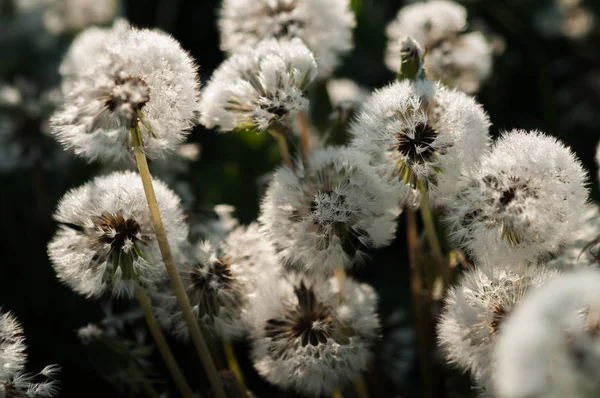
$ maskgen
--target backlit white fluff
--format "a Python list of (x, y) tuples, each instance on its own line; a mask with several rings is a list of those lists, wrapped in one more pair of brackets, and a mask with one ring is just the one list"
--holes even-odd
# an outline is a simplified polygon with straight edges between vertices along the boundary
[(496, 361), (493, 352), (498, 336), (502, 331), (505, 320), (519, 303), (530, 288), (540, 286), (558, 274), (557, 270), (530, 267), (518, 270), (513, 266), (487, 264), (483, 267), (477, 267), (463, 274), (457, 284), (448, 291), (440, 321), (437, 327), (439, 343), (447, 360), (461, 369), (469, 372), (475, 380), (491, 387), (490, 382), (495, 376)]
[(502, 398), (527, 398), (531, 397), (560, 398), (566, 397), (589, 398), (600, 396), (600, 380), (597, 375), (600, 364), (600, 273), (595, 270), (580, 270), (562, 275), (543, 287), (531, 292), (507, 320), (496, 345), (497, 368), (496, 383), (498, 396)]
[(449, 202), (446, 217), (452, 239), (465, 247), (479, 259), (490, 258), (517, 264), (523, 261), (536, 261), (559, 250), (581, 226), (588, 196), (586, 185), (586, 174), (579, 161), (570, 150), (554, 138), (535, 131), (531, 132), (515, 130), (503, 135), (496, 143), (492, 151), (481, 160), (481, 165), (466, 177), (462, 190)]
[(314, 54), (319, 66), (320, 77), (329, 77), (340, 61), (340, 56), (352, 49), (352, 30), (355, 25), (355, 19), (348, 0), (224, 0), (220, 13), (219, 26), (221, 34), (221, 49), (231, 54), (250, 48), (254, 48), (261, 41), (267, 39), (287, 39), (300, 38)]
[(52, 132), (65, 148), (91, 161), (98, 160), (110, 162), (130, 157), (132, 148), (130, 129), (138, 127), (142, 132), (146, 154), (151, 157), (163, 156), (180, 145), (195, 122), (199, 85), (194, 61), (171, 36), (158, 31), (131, 29), (125, 29), (118, 24), (106, 33), (103, 41), (101, 32), (87, 34), (75, 43), (76, 47), (69, 53), (62, 70), (65, 75), (64, 105), (51, 119)]
[(308, 158), (308, 169), (298, 164), (295, 173), (286, 167), (280, 168), (275, 174), (261, 206), (262, 213), (259, 220), (263, 224), (268, 238), (273, 242), (281, 260), (289, 266), (311, 273), (328, 274), (340, 266), (350, 267), (365, 248), (386, 246), (393, 239), (396, 227), (396, 218), (399, 213), (396, 198), (382, 182), (363, 156), (356, 151), (332, 147), (315, 151)]
[(582, 209), (583, 217), (582, 222), (576, 230), (568, 239), (566, 246), (558, 257), (550, 261), (549, 265), (562, 270), (570, 270), (575, 268), (600, 267), (600, 208), (596, 205), (592, 205), (588, 208)]
[[(370, 350), (378, 335), (379, 322), (376, 314), (377, 296), (372, 287), (346, 279), (342, 290), (335, 278), (318, 282), (291, 276), (287, 279), (282, 279), (277, 286), (273, 285), (264, 298), (256, 300), (252, 333), (252, 357), (256, 370), (270, 382), (284, 389), (292, 389), (299, 393), (314, 396), (328, 395), (355, 380), (366, 367), (371, 356)], [(272, 293), (277, 290), (278, 296)]]
[(49, 365), (36, 374), (26, 373), (25, 368), (27, 360), (25, 339), (23, 329), (19, 321), (9, 312), (0, 312), (0, 397), (12, 398), (13, 397), (31, 397), (50, 398), (58, 395), (58, 381), (55, 379), (61, 369), (56, 365)]
[(459, 176), (474, 165), (487, 150), (489, 139), (488, 130), (490, 122), (482, 107), (465, 94), (434, 85), (430, 81), (420, 80), (413, 82), (406, 80), (400, 82), (396, 82), (372, 94), (350, 130), (353, 135), (353, 147), (368, 154), (372, 164), (376, 166), (381, 173), (392, 176), (394, 180), (401, 182), (399, 189), (404, 191), (410, 186), (416, 186), (419, 181), (430, 188), (434, 196), (444, 198), (456, 189)]
[[(58, 204), (54, 219), (61, 224), (55, 236), (48, 245), (48, 254), (59, 279), (78, 293), (90, 297), (98, 297), (107, 290), (118, 296), (134, 297), (136, 277), (144, 284), (152, 283), (164, 277), (165, 271), (156, 241), (140, 177), (134, 172), (116, 172), (109, 175), (97, 178), (80, 187), (67, 192)], [(177, 254), (187, 242), (187, 229), (177, 196), (162, 182), (155, 180), (154, 185), (160, 211), (172, 250)]]
[(425, 67), (428, 77), (468, 93), (476, 92), (481, 84), (491, 73), (492, 63), (490, 46), (484, 36), (479, 32), (463, 34), (467, 23), (467, 14), (465, 8), (454, 2), (443, 0), (436, 0), (411, 4), (401, 9), (396, 17), (387, 27), (388, 44), (385, 61), (390, 70), (397, 72), (400, 66), (400, 58), (401, 40), (408, 36), (412, 37), (428, 51), (425, 59)]
[(263, 132), (276, 123), (287, 123), (297, 112), (308, 109), (308, 101), (305, 97), (306, 89), (317, 75), (317, 68), (313, 55), (300, 39), (280, 40), (271, 39), (260, 42), (257, 46), (243, 49), (226, 60), (213, 74), (210, 81), (204, 89), (200, 103), (201, 123), (208, 128), (217, 128), (221, 131), (255, 129)]
[[(248, 332), (249, 326), (247, 314), (250, 309), (250, 299), (258, 289), (268, 289), (272, 279), (278, 276), (279, 269), (274, 251), (270, 244), (261, 233), (257, 224), (252, 224), (247, 227), (239, 227), (233, 230), (220, 245), (214, 245), (207, 241), (195, 245), (191, 254), (186, 254), (178, 260), (182, 278), (194, 313), (205, 329), (217, 337), (229, 340), (241, 338)], [(162, 285), (153, 286), (149, 291), (154, 303), (158, 320), (162, 326), (183, 339), (188, 339), (188, 330), (168, 280), (165, 279)]]

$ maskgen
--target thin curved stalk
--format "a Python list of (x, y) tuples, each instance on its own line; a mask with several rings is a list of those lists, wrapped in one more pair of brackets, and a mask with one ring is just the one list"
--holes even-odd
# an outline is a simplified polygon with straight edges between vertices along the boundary
[(227, 361), (230, 372), (231, 370), (235, 375), (242, 391), (243, 397), (247, 398), (247, 387), (245, 383), (244, 377), (236, 357), (234, 349), (230, 341), (222, 338), (222, 343), (224, 351)]
[(160, 213), (153, 185), (152, 179), (143, 147), (143, 140), (138, 125), (131, 129), (132, 140), (137, 165), (145, 193), (151, 219), (154, 227), (156, 238), (168, 275), (173, 290), (189, 330), (189, 334), (203, 363), (211, 386), (217, 398), (227, 398), (224, 388), (203, 335), (191, 307), (171, 250)]
[[(148, 326), (160, 353), (180, 392), (183, 397), (188, 398), (193, 398), (195, 396), (185, 379), (170, 349), (162, 331), (157, 323), (151, 308), (150, 301), (143, 287), (138, 286), (136, 290), (136, 295)], [(149, 388), (156, 393), (150, 386), (143, 385), (144, 389)]]
[(276, 140), (282, 160), (288, 167), (293, 172), (295, 172), (295, 168), (291, 158), (285, 134), (275, 128), (268, 129), (268, 133)]

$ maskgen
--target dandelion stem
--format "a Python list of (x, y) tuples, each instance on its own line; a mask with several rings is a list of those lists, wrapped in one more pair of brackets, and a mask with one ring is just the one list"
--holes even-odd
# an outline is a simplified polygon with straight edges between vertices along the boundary
[(177, 363), (157, 322), (153, 314), (149, 299), (143, 287), (138, 285), (136, 291), (137, 297), (146, 321), (160, 353), (180, 392), (183, 397), (192, 398), (195, 396), (185, 379)]
[(193, 313), (183, 284), (174, 260), (160, 213), (145, 153), (143, 149), (143, 140), (137, 123), (131, 130), (135, 156), (139, 172), (142, 180), (151, 219), (155, 230), (156, 238), (173, 290), (189, 330), (190, 336), (204, 365), (207, 376), (217, 398), (226, 398), (225, 391), (201, 330)]
[(293, 171), (291, 172), (295, 172), (295, 168), (293, 163), (291, 157), (288, 146), (286, 137), (283, 133), (275, 128), (272, 128), (268, 130), (271, 135), (276, 141), (278, 145), (281, 157), (285, 164)]
[(334, 390), (336, 391), (332, 392), (331, 397), (334, 398), (343, 398), (343, 396), (340, 390)]
[(429, 203), (429, 195), (427, 187), (418, 181), (418, 184), (421, 195), (420, 213), (423, 221), (426, 236), (431, 252), (444, 280), (445, 285), (449, 284), (451, 279), (450, 270), (441, 248), (436, 229), (434, 220)]
[(435, 397), (435, 385), (436, 381), (433, 374), (433, 365), (429, 345), (429, 338), (430, 330), (428, 330), (429, 303), (422, 300), (423, 296), (422, 292), (423, 288), (422, 274), (418, 258), (418, 235), (416, 219), (414, 211), (410, 208), (406, 208), (405, 212), (406, 220), (406, 234), (408, 251), (410, 274), (410, 289), (412, 297), (413, 315), (415, 319), (415, 325), (418, 347), (421, 378), (421, 384), (424, 391), (423, 397), (430, 398)]
[(300, 153), (304, 169), (308, 169), (309, 165), (308, 157), (311, 150), (311, 128), (310, 121), (306, 112), (302, 111), (298, 113), (297, 119), (299, 127), (300, 137)]
[(354, 384), (355, 389), (357, 394), (355, 395), (359, 398), (369, 398), (369, 395), (367, 386), (364, 378), (361, 373), (355, 381)]
[(234, 349), (230, 341), (226, 339), (222, 339), (222, 343), (224, 351), (227, 361), (229, 369), (234, 373), (237, 379), (244, 398), (247, 398), (247, 389), (243, 375), (240, 367), (236, 357)]

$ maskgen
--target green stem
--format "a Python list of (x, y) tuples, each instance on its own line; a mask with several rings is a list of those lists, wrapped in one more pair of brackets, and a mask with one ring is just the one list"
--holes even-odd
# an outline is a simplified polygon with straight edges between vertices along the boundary
[(247, 387), (245, 383), (244, 377), (236, 357), (234, 349), (230, 341), (226, 339), (222, 339), (222, 343), (224, 351), (227, 361), (230, 372), (231, 370), (235, 375), (236, 377), (244, 398), (248, 398), (247, 391)]
[(159, 209), (153, 185), (152, 179), (143, 147), (143, 139), (137, 123), (131, 130), (132, 141), (134, 146), (134, 153), (149, 209), (150, 216), (154, 227), (157, 242), (175, 295), (189, 330), (189, 334), (203, 363), (207, 376), (217, 398), (227, 398), (225, 391), (205, 340), (191, 307), (170, 247)]
[(270, 128), (268, 131), (271, 135), (276, 141), (278, 145), (281, 157), (284, 162), (293, 173), (295, 170), (294, 164), (293, 164), (287, 143), (286, 135), (280, 131), (276, 128)]
[(425, 232), (429, 246), (435, 261), (441, 273), (446, 285), (450, 283), (451, 277), (450, 270), (440, 244), (437, 233), (434, 220), (429, 202), (429, 193), (425, 184), (419, 182), (417, 183), (421, 196), (420, 213), (424, 226)]
[(192, 398), (195, 396), (185, 379), (172, 353), (160, 328), (155, 319), (151, 308), (150, 301), (143, 287), (138, 285), (136, 290), (137, 298), (142, 309), (146, 321), (160, 353), (180, 392), (183, 397)]

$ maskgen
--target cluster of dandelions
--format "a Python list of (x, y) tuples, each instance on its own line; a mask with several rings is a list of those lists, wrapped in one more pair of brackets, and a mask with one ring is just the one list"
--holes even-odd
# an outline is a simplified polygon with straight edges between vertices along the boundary
[[(549, 396), (547, 379), (555, 377), (557, 396), (594, 396), (598, 386), (591, 370), (598, 359), (596, 335), (600, 311), (592, 287), (584, 298), (564, 304), (580, 277), (591, 287), (598, 276), (561, 274), (565, 269), (555, 265), (571, 246), (586, 241), (583, 251), (595, 253), (599, 237), (581, 236), (573, 242), (581, 225), (599, 220), (585, 211), (587, 204), (586, 174), (574, 155), (560, 142), (542, 133), (513, 130), (491, 144), (489, 116), (468, 93), (474, 92), (491, 72), (491, 49), (480, 33), (465, 33), (466, 13), (462, 7), (444, 0), (415, 4), (402, 9), (387, 31), (390, 38), (388, 62), (399, 78), (368, 96), (351, 122), (340, 118), (351, 143), (343, 147), (327, 147), (327, 135), (311, 127), (309, 88), (314, 81), (328, 79), (352, 44), (353, 15), (346, 0), (224, 0), (220, 13), (221, 47), (229, 56), (200, 91), (196, 63), (175, 39), (160, 31), (132, 28), (122, 20), (107, 28), (86, 29), (73, 43), (61, 66), (63, 104), (50, 120), (51, 134), (69, 151), (90, 161), (136, 163), (140, 172), (120, 171), (97, 177), (61, 198), (54, 217), (60, 226), (47, 250), (58, 279), (87, 298), (110, 296), (138, 299), (151, 331), (182, 396), (194, 396), (161, 336), (163, 330), (198, 347), (202, 329), (221, 341), (231, 369), (237, 369), (230, 342), (248, 340), (257, 372), (275, 386), (314, 396), (334, 393), (357, 381), (366, 370), (379, 335), (376, 291), (344, 274), (358, 264), (369, 263), (368, 250), (388, 246), (395, 238), (398, 218), (405, 208), (409, 237), (416, 228), (413, 211), (421, 210), (427, 245), (419, 248), (409, 241), (409, 250), (429, 251), (432, 256), (414, 256), (413, 279), (427, 266), (448, 285), (456, 275), (460, 280), (449, 289), (438, 329), (440, 345), (448, 361), (467, 371), (484, 391), (510, 398)], [(145, 157), (166, 158), (180, 147), (196, 122), (223, 132), (248, 130), (274, 137), (284, 162), (273, 174), (256, 223), (241, 227), (224, 212), (218, 225), (192, 225), (186, 219), (180, 198), (164, 183), (151, 177)], [(135, 378), (112, 372), (110, 379), (132, 391), (157, 388), (146, 376), (145, 358), (129, 340), (121, 351), (135, 367)], [(78, 331), (83, 344), (113, 344), (119, 335), (92, 325)], [(460, 276), (449, 266), (447, 246), (463, 250), (477, 265)], [(198, 349), (216, 397), (224, 397), (209, 350)], [(559, 360), (545, 358), (533, 342), (551, 338)], [(439, 210), (450, 245), (444, 245), (433, 211)], [(419, 309), (423, 288), (432, 289), (420, 282), (411, 293)], [(189, 230), (208, 231), (199, 242), (188, 238)], [(527, 320), (540, 318), (537, 326), (524, 334)], [(29, 377), (26, 382), (37, 389), (54, 384), (34, 384)], [(561, 292), (555, 296), (544, 292), (546, 288)], [(598, 254), (584, 257), (597, 263)], [(12, 356), (22, 359), (22, 349)]]

